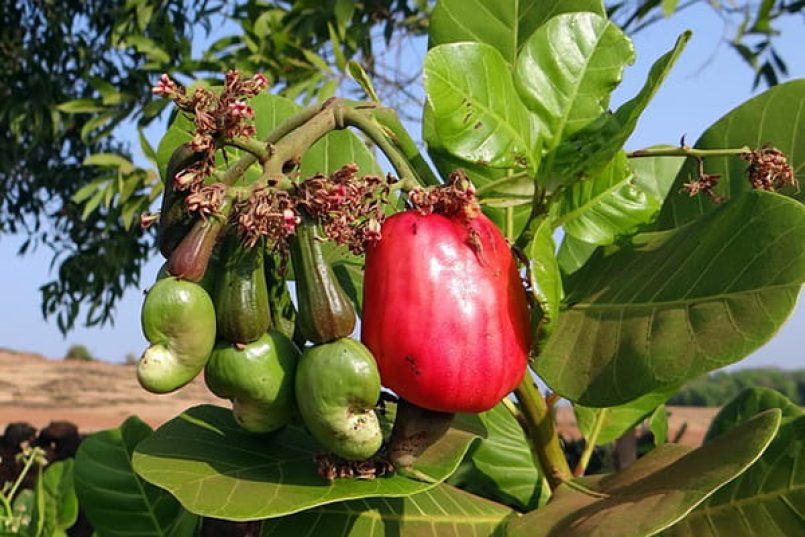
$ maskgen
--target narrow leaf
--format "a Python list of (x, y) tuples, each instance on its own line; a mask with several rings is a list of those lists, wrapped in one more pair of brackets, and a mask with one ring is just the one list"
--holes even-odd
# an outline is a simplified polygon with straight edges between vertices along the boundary
[(547, 339), (553, 331), (558, 322), (560, 304), (563, 297), (562, 280), (555, 254), (556, 249), (553, 239), (553, 229), (550, 222), (547, 218), (535, 220), (532, 226), (532, 239), (526, 248), (525, 253), (529, 261), (530, 289), (539, 305), (540, 312), (532, 312), (532, 316), (540, 315), (536, 337), (541, 341)]

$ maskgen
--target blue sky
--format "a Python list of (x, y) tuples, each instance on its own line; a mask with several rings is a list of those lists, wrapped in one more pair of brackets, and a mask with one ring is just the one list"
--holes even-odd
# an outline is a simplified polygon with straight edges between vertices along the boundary
[[(672, 46), (678, 34), (687, 29), (693, 30), (694, 36), (680, 61), (643, 116), (635, 133), (628, 143), (628, 148), (635, 149), (659, 143), (677, 143), (683, 133), (691, 144), (707, 127), (728, 111), (752, 96), (751, 84), (753, 75), (746, 66), (721, 40), (723, 31), (722, 23), (706, 5), (698, 4), (681, 15), (655, 25), (634, 38), (638, 57), (636, 63), (626, 71), (624, 81), (614, 94), (613, 104), (617, 105), (635, 94), (640, 88), (653, 61)], [(139, 313), (142, 300), (142, 289), (131, 289), (119, 304), (114, 326), (87, 328), (79, 327), (63, 338), (54, 322), (45, 322), (41, 315), (39, 286), (51, 278), (49, 251), (43, 250), (20, 258), (15, 253), (25, 238), (2, 235), (0, 242), (5, 307), (0, 310), (0, 347), (36, 352), (52, 358), (61, 358), (71, 344), (84, 344), (100, 359), (121, 363), (129, 352), (138, 356), (146, 344), (140, 332)], [(801, 304), (774, 340), (740, 363), (737, 367), (776, 366), (791, 368), (805, 366), (805, 346), (800, 341), (805, 324), (805, 306)], [(800, 52), (803, 46), (802, 21), (792, 20), (785, 25), (778, 45), (789, 65), (790, 78), (805, 78), (805, 57)], [(151, 283), (163, 259), (156, 253), (145, 267), (142, 280), (145, 288)], [(419, 43), (415, 50), (405, 51), (406, 61), (419, 62), (424, 54), (424, 43)], [(155, 124), (148, 132), (152, 144), (156, 146), (164, 126)], [(233, 31), (232, 26), (222, 26), (209, 40), (216, 39)]]

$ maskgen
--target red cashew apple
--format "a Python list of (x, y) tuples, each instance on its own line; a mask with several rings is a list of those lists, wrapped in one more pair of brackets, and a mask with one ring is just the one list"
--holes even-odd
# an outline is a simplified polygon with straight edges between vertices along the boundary
[(490, 409), (521, 382), (525, 374), (530, 343), (530, 325), (526, 294), (509, 246), (497, 227), (483, 213), (471, 218), (462, 215), (421, 214), (413, 210), (393, 215), (382, 225), (380, 241), (367, 248), (363, 291), (362, 340), (376, 357), (383, 384), (410, 402), (427, 409), (444, 412), (480, 412)]

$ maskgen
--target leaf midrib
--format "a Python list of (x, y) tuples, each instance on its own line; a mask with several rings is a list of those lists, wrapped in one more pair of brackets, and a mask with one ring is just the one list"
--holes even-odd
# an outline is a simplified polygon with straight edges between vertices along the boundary
[(725, 510), (757, 501), (761, 502), (785, 496), (786, 494), (805, 491), (805, 483), (800, 483), (789, 489), (787, 488), (777, 489), (771, 492), (762, 493), (721, 504), (711, 507), (707, 506), (696, 512), (692, 513), (692, 516), (702, 516)]
[(622, 309), (645, 308), (650, 307), (654, 309), (658, 308), (688, 305), (703, 302), (728, 299), (740, 295), (755, 293), (792, 287), (799, 287), (803, 284), (793, 283), (786, 283), (766, 286), (759, 288), (743, 290), (732, 293), (724, 293), (674, 300), (650, 302), (618, 303), (587, 303), (583, 302), (575, 303), (571, 306), (564, 306), (561, 311), (576, 310), (605, 310), (610, 309), (617, 310)]

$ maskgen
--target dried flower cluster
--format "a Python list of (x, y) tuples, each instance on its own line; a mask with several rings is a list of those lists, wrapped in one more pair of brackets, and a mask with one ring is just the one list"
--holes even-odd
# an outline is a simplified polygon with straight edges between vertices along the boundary
[(203, 186), (194, 192), (188, 195), (185, 201), (187, 207), (190, 212), (196, 212), (203, 218), (216, 213), (220, 207), (226, 194), (227, 186), (221, 183), (215, 183), (215, 184)]
[(687, 193), (691, 198), (701, 193), (705, 193), (714, 203), (720, 203), (724, 201), (724, 197), (717, 194), (714, 190), (721, 176), (718, 174), (705, 174), (703, 168), (703, 161), (699, 158), (699, 175), (696, 179), (684, 184), (681, 190)]
[(392, 463), (381, 457), (374, 457), (368, 460), (358, 461), (346, 460), (331, 454), (318, 454), (314, 458), (317, 468), (318, 475), (327, 480), (332, 481), (338, 478), (350, 478), (368, 480), (372, 480), (379, 477), (393, 473), (395, 469)]
[(205, 178), (213, 174), (215, 163), (215, 153), (218, 139), (231, 139), (237, 137), (252, 137), (255, 133), (255, 128), (251, 121), (255, 112), (244, 100), (255, 96), (268, 86), (268, 79), (261, 73), (249, 79), (242, 78), (237, 70), (231, 70), (225, 74), (224, 87), (220, 95), (207, 88), (197, 88), (192, 95), (187, 95), (185, 88), (179, 85), (166, 74), (161, 75), (159, 82), (153, 89), (153, 94), (172, 99), (180, 110), (193, 114), (196, 129), (191, 144), (195, 152), (204, 154), (204, 158), (179, 173), (173, 180), (177, 190), (194, 192), (200, 189)]
[(773, 147), (766, 146), (758, 150), (744, 153), (739, 156), (749, 163), (746, 171), (748, 179), (753, 188), (757, 190), (774, 191), (789, 186), (797, 186), (797, 182), (792, 168), (788, 162), (786, 156), (779, 150)]
[(296, 206), (296, 201), (286, 192), (265, 187), (256, 189), (252, 194), (241, 206), (237, 207), (239, 228), (244, 238), (244, 244), (248, 247), (254, 246), (261, 237), (266, 237), (275, 245), (275, 249), (282, 251), (287, 250), (287, 238), (294, 233), (296, 226), (302, 221)]
[(319, 175), (309, 178), (295, 186), (294, 193), (299, 208), (318, 221), (328, 238), (340, 244), (347, 245), (354, 254), (364, 253), (366, 245), (380, 240), (380, 229), (385, 217), (385, 207), (388, 203), (390, 187), (396, 180), (391, 174), (384, 179), (377, 176), (357, 176), (358, 166), (351, 162), (329, 176)]
[(451, 173), (447, 184), (431, 188), (416, 187), (409, 192), (408, 199), (414, 208), (424, 215), (434, 213), (450, 216), (461, 214), (468, 218), (472, 218), (478, 215), (480, 211), (480, 206), (475, 194), (475, 190), (464, 172), (460, 169)]

